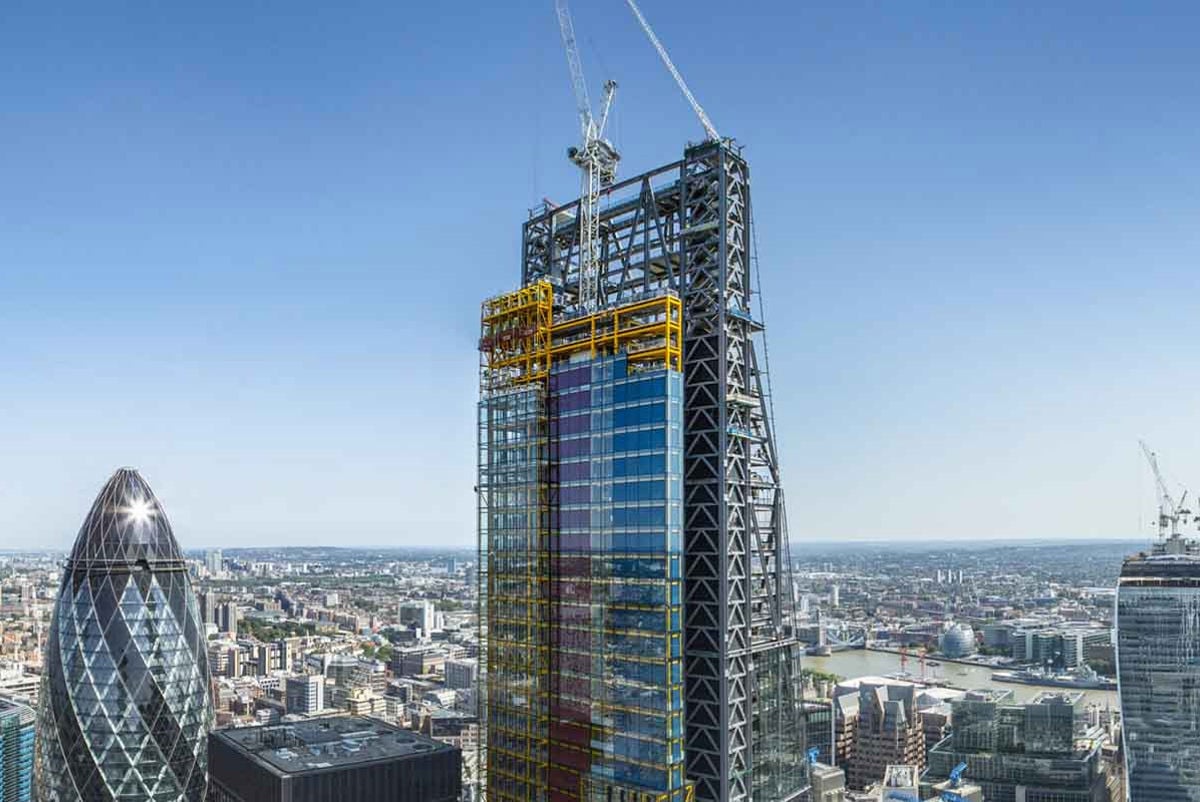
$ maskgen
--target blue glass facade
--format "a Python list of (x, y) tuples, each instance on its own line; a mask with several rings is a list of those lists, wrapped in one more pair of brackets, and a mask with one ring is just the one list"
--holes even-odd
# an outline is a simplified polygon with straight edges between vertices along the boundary
[(684, 799), (681, 612), (682, 442), (682, 374), (667, 368), (631, 370), (624, 354), (558, 364), (549, 378), (550, 508), (550, 766), (548, 780), (550, 799), (610, 799), (610, 789)]
[(0, 802), (30, 802), (31, 798), (34, 754), (35, 718), (32, 710), (22, 705), (0, 701)]
[(1130, 802), (1200, 802), (1200, 730), (1196, 729), (1200, 712), (1200, 664), (1196, 658), (1200, 647), (1200, 542), (1174, 536), (1149, 552), (1126, 559), (1119, 582), (1117, 602), (1117, 664)]

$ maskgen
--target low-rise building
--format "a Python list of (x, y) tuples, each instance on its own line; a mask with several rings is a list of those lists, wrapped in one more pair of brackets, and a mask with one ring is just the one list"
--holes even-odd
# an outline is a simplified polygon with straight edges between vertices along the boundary
[(351, 716), (336, 716), (265, 727), (218, 730), (209, 739), (210, 802), (396, 802), (457, 802), (461, 793), (461, 753), (455, 748), (377, 720)]
[(928, 769), (922, 779), (922, 790), (931, 794), (939, 783), (948, 779), (953, 768), (961, 763), (968, 764), (963, 776), (981, 787), (986, 800), (1052, 799), (1056, 802), (1109, 802), (1110, 791), (1102, 750), (1106, 737), (1103, 730), (1088, 723), (1082, 692), (1045, 691), (1026, 704), (1015, 703), (1011, 690), (974, 691), (952, 703), (952, 733), (929, 752)]
[(285, 697), (286, 710), (288, 714), (313, 715), (322, 711), (325, 706), (324, 694), (325, 688), (325, 678), (321, 675), (312, 674), (288, 678), (286, 682)]

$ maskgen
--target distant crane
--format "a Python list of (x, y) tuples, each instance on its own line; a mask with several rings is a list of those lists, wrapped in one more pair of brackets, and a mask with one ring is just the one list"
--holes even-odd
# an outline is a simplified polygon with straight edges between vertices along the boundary
[(694, 111), (705, 131), (707, 140), (719, 142), (721, 138), (715, 127), (688, 87), (682, 76), (673, 63), (663, 45), (656, 35), (638, 6), (635, 0), (625, 0), (663, 62)]
[(599, 302), (600, 265), (599, 202), (601, 193), (614, 182), (620, 155), (616, 149), (603, 135), (617, 86), (615, 81), (606, 79), (599, 118), (594, 117), (579, 55), (572, 18), (566, 0), (556, 0), (556, 9), (577, 105), (581, 129), (581, 145), (568, 149), (568, 158), (582, 170), (579, 222), (579, 286), (577, 292), (579, 306), (587, 312), (595, 311)]
[(1169, 490), (1158, 466), (1156, 453), (1149, 449), (1145, 442), (1139, 440), (1139, 444), (1155, 478), (1159, 495), (1159, 517), (1158, 522), (1159, 536), (1164, 538), (1169, 534), (1173, 537), (1178, 536), (1180, 525), (1186, 525), (1192, 518), (1193, 514), (1191, 510), (1186, 507), (1187, 492), (1186, 488), (1177, 502)]

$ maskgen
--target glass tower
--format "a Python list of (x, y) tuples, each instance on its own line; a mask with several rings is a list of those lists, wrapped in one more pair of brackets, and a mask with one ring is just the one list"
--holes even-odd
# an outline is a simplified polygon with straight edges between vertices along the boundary
[(1119, 582), (1117, 602), (1117, 659), (1119, 692), (1122, 712), (1130, 802), (1200, 802), (1200, 657), (1200, 543), (1175, 534), (1155, 545), (1152, 551), (1126, 559)]
[(596, 261), (582, 258), (580, 201), (534, 210), (523, 228), (521, 288), (484, 301), (481, 320), (478, 479), (483, 723), (481, 786), (491, 802), (672, 802), (791, 802), (806, 793), (807, 776), (784, 503), (773, 436), (762, 323), (754, 315), (748, 166), (732, 141), (709, 142), (687, 148), (681, 161), (606, 187), (598, 216)]
[(0, 700), (0, 802), (30, 802), (31, 796), (34, 754), (34, 713), (28, 707)]
[(85, 520), (66, 563), (48, 638), (39, 713), (36, 785), (41, 802), (134, 802), (203, 802), (207, 784), (207, 740), (212, 718), (207, 659), (199, 612), (182, 555), (163, 510), (145, 480), (133, 469), (119, 469), (105, 484)]

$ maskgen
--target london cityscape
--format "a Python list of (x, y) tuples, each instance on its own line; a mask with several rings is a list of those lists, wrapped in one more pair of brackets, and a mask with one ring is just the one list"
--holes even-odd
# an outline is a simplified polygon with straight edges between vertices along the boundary
[(0, 165), (15, 191), (0, 197), (0, 333), (10, 359), (0, 407), (0, 802), (1200, 802), (1200, 512), (1194, 502), (1200, 427), (1185, 388), (1199, 320), (1194, 143), (1183, 133), (1200, 112), (1181, 108), (1200, 12), (1188, 6), (910, 9), (778, 4), (736, 10), (705, 0), (552, 1), (534, 7), (294, 9), (217, 5), (120, 18), (19, 8), (0, 38), (33, 79), (11, 84), (16, 134)]

